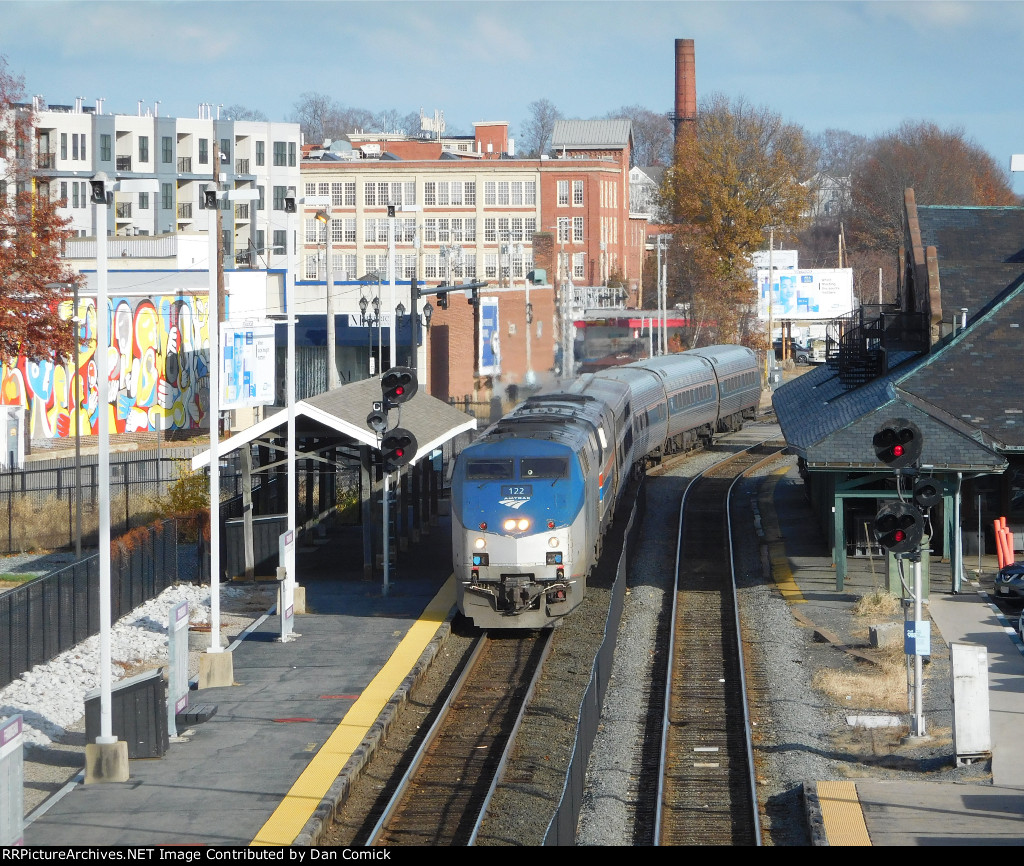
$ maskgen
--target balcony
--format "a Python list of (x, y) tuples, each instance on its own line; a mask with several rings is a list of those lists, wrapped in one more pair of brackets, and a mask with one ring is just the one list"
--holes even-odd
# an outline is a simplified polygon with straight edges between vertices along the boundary
[(247, 204), (236, 204), (234, 208), (236, 220), (249, 220), (250, 205), (246, 203)]
[(250, 159), (237, 159), (235, 163), (235, 174), (247, 175), (250, 174)]
[(56, 153), (39, 152), (37, 156), (37, 165), (39, 169), (56, 169)]
[(179, 157), (177, 161), (177, 173), (192, 173), (192, 157)]
[(132, 220), (132, 202), (117, 202), (115, 207), (117, 220)]
[(119, 172), (128, 172), (132, 171), (132, 156), (116, 156), (116, 170)]
[(191, 220), (193, 217), (193, 202), (183, 202), (177, 204), (177, 218), (180, 220)]
[(896, 351), (925, 352), (929, 349), (928, 324), (924, 313), (904, 312), (891, 305), (862, 305), (857, 311), (833, 320), (826, 329), (826, 352), (828, 365), (837, 372), (840, 382), (848, 389), (858, 387), (884, 374), (888, 368), (888, 354)]

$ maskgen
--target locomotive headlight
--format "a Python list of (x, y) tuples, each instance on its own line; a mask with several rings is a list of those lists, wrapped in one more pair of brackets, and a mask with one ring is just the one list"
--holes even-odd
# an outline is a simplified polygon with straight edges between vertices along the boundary
[(555, 548), (559, 546), (559, 537), (553, 536), (548, 539), (548, 544), (550, 548)]
[(516, 527), (521, 531), (526, 531), (530, 526), (530, 521), (526, 518), (521, 518), (516, 522)]
[(516, 522), (514, 518), (510, 518), (505, 520), (503, 524), (503, 528), (507, 531), (513, 531), (516, 527)]
[(475, 549), (480, 550), (484, 549), (486, 546), (486, 541), (483, 537), (479, 537), (474, 540), (474, 545)]

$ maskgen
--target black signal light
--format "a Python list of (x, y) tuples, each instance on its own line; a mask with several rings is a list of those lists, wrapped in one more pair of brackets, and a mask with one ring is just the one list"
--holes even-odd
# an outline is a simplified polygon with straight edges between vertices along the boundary
[(412, 398), (418, 390), (418, 383), (415, 371), (409, 367), (393, 367), (384, 373), (381, 382), (383, 398), (386, 407), (398, 405)]
[(873, 436), (873, 445), (877, 459), (891, 468), (898, 469), (913, 465), (920, 459), (923, 442), (921, 433), (917, 425), (906, 419), (898, 418), (885, 421)]
[(924, 519), (922, 513), (915, 505), (900, 501), (885, 502), (879, 509), (874, 520), (873, 530), (876, 539), (881, 546), (894, 553), (908, 553), (917, 549), (922, 540), (924, 528)]
[(406, 465), (415, 457), (418, 446), (416, 438), (410, 431), (403, 428), (395, 428), (383, 436), (381, 443), (381, 448), (385, 472), (392, 472)]

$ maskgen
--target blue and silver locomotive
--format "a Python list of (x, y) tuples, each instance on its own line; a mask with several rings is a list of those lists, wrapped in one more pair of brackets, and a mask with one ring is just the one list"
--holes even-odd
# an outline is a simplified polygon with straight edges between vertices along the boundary
[(459, 610), (482, 628), (543, 628), (565, 615), (583, 600), (588, 576), (601, 555), (602, 542), (628, 479), (669, 454), (684, 452), (712, 440), (716, 433), (738, 430), (755, 413), (762, 388), (755, 352), (740, 346), (715, 346), (655, 358), (580, 377), (565, 391), (534, 395), (518, 405), (457, 457), (451, 481), (453, 552)]

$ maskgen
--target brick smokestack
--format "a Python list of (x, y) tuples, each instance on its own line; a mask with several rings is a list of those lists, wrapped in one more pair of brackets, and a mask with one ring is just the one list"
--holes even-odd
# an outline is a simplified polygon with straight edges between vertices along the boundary
[(695, 72), (695, 58), (694, 39), (675, 39), (675, 98), (674, 131), (677, 144), (681, 134), (688, 130), (695, 130), (696, 125), (697, 107)]

